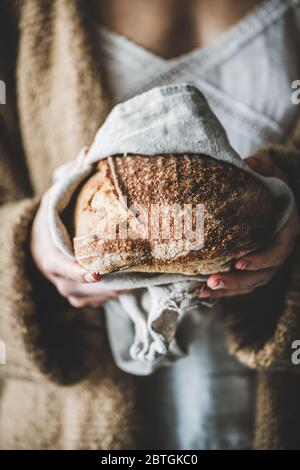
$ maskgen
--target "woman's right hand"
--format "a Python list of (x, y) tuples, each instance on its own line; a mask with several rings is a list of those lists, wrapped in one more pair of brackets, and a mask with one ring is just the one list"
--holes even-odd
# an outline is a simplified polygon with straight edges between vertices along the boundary
[(43, 197), (39, 208), (33, 223), (30, 244), (31, 254), (36, 265), (39, 270), (48, 280), (54, 284), (60, 294), (67, 299), (73, 307), (80, 308), (88, 306), (97, 307), (101, 305), (107, 300), (118, 296), (127, 291), (115, 290), (107, 290), (99, 289), (99, 282), (102, 276), (93, 274), (88, 272), (75, 261), (69, 259), (54, 246), (49, 229), (47, 216), (48, 210), (48, 192), (46, 192)]

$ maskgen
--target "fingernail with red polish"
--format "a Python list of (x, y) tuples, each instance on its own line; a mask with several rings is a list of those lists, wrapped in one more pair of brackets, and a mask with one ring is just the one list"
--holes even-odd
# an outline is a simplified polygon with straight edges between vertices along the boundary
[(212, 282), (209, 287), (214, 290), (221, 289), (225, 287), (224, 281), (220, 280), (216, 280)]
[(251, 264), (247, 261), (243, 260), (244, 261), (238, 261), (235, 266), (236, 266), (237, 269), (243, 270), (247, 269), (250, 265)]
[(93, 273), (87, 273), (84, 278), (87, 283), (93, 283), (99, 281), (101, 279), (101, 275)]

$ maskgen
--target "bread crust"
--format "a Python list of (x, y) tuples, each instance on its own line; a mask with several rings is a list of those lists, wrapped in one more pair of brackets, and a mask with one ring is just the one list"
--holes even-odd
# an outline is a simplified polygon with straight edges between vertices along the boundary
[[(150, 156), (137, 155), (119, 156), (102, 160), (97, 165), (94, 173), (82, 187), (76, 199), (74, 222), (75, 231), (74, 248), (77, 261), (89, 271), (102, 274), (120, 271), (180, 273), (190, 275), (228, 271), (233, 265), (234, 260), (261, 247), (270, 240), (274, 231), (275, 220), (271, 196), (266, 188), (249, 174), (233, 166), (204, 155), (185, 154)], [(145, 216), (150, 215), (153, 205), (182, 207), (188, 204), (192, 209), (192, 223), (195, 228), (196, 213), (194, 207), (204, 206), (204, 246), (194, 249), (187, 243), (185, 238), (178, 240), (171, 217), (169, 237), (166, 241), (161, 232), (143, 234), (140, 222), (131, 209), (132, 205), (141, 205)], [(134, 237), (119, 238), (107, 236), (112, 228), (112, 220), (118, 219), (117, 232), (124, 223)], [(160, 224), (164, 214), (159, 214)]]

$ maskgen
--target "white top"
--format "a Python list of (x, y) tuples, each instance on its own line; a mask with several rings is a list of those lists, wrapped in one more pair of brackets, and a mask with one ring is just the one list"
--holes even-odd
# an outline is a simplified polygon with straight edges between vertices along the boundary
[(298, 53), (300, 45), (300, 9), (296, 0), (269, 0), (224, 34), (211, 45), (196, 49), (175, 59), (164, 59), (120, 35), (102, 28), (98, 29), (101, 58), (104, 62), (110, 89), (115, 103), (125, 100), (141, 92), (158, 85), (187, 82), (195, 84), (204, 94), (213, 110), (224, 126), (231, 142), (240, 155), (246, 156), (266, 142), (280, 141), (291, 127), (297, 113), (297, 107), (291, 104), (291, 82), (299, 78), (299, 64)]
[[(225, 128), (232, 145), (242, 157), (246, 157), (267, 143), (283, 142), (295, 123), (299, 113), (299, 108), (291, 103), (292, 82), (300, 77), (300, 9), (298, 0), (268, 0), (211, 45), (198, 49), (174, 59), (164, 59), (127, 39), (104, 28), (98, 28), (100, 57), (115, 104), (158, 85), (188, 82), (198, 87), (206, 97), (211, 107)], [(218, 320), (219, 312), (215, 311), (205, 330), (201, 321), (197, 329), (197, 317), (190, 325), (190, 330), (195, 339), (189, 350), (188, 356), (148, 377), (137, 379), (140, 384), (140, 407), (146, 421), (148, 433), (141, 446), (145, 448), (193, 449), (250, 448), (252, 444), (254, 375), (228, 355), (224, 342), (222, 323)]]

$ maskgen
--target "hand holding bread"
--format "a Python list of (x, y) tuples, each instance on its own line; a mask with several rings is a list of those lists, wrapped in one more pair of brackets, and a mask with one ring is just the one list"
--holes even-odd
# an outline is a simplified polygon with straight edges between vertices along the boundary
[[(77, 261), (88, 270), (101, 275), (116, 272), (173, 273), (190, 275), (229, 271), (234, 265), (234, 261), (243, 255), (262, 247), (272, 238), (275, 227), (276, 216), (269, 191), (251, 175), (233, 165), (217, 160), (206, 155), (176, 154), (147, 156), (143, 155), (114, 156), (99, 161), (92, 175), (84, 182), (76, 196), (74, 216), (74, 250)], [(194, 227), (196, 207), (203, 207), (203, 244), (198, 247), (188, 247), (188, 235), (201, 230), (202, 226)], [(193, 208), (191, 220), (167, 218), (168, 212), (159, 212), (159, 208), (171, 210), (178, 206), (182, 208), (188, 206)], [(146, 231), (145, 238), (140, 229), (141, 224), (132, 213), (131, 207), (142, 207)], [(121, 236), (121, 226), (129, 227), (128, 232)], [(188, 234), (183, 230), (190, 223), (193, 228)], [(166, 223), (169, 230), (168, 235), (163, 229)], [(110, 231), (114, 225), (115, 232)]]
[[(213, 113), (201, 91), (187, 83), (154, 88), (115, 106), (97, 132), (89, 150), (81, 153), (82, 160), (77, 159), (78, 169), (63, 177), (58, 177), (50, 196), (49, 213), (49, 226), (53, 241), (63, 254), (77, 261), (76, 268), (89, 272), (92, 280), (98, 275), (141, 273), (149, 279), (160, 273), (167, 279), (169, 274), (185, 280), (187, 276), (210, 276), (207, 283), (213, 292), (228, 287), (231, 293), (246, 292), (254, 286), (264, 284), (274, 273), (279, 263), (286, 259), (298, 232), (298, 217), (296, 211), (290, 216), (294, 202), (292, 194), (287, 185), (274, 178), (264, 178), (250, 170), (230, 144), (224, 128)], [(34, 258), (43, 271), (40, 259), (49, 258), (47, 249), (42, 252), (39, 247), (43, 245), (38, 227), (47, 222), (43, 215), (43, 203), (34, 225), (32, 249)], [(240, 277), (236, 270), (246, 267), (245, 262), (237, 261), (246, 255), (248, 261), (256, 259), (258, 272)], [(88, 294), (93, 298), (95, 292), (82, 292), (81, 287), (77, 293), (81, 298)], [(249, 255), (258, 250), (267, 250), (264, 256)], [(44, 270), (50, 279), (55, 270), (51, 268)], [(285, 223), (286, 225), (273, 241), (274, 235)], [(267, 173), (278, 175), (273, 166)], [(276, 261), (262, 261), (266, 256)], [(266, 248), (271, 242), (276, 248)], [(211, 294), (203, 289), (201, 295)], [(231, 271), (226, 275), (215, 275)], [(67, 167), (72, 169), (72, 161)], [(61, 292), (67, 291), (59, 286)]]
[[(231, 273), (215, 274), (210, 276), (207, 282), (207, 285), (200, 289), (199, 293), (199, 297), (203, 298), (212, 297), (231, 297), (250, 293), (257, 288), (268, 283), (292, 252), (294, 248), (296, 239), (300, 232), (300, 222), (297, 208), (294, 205), (294, 209), (289, 219), (276, 236), (266, 248), (253, 253), (239, 259), (235, 264), (236, 271)], [(273, 162), (271, 157), (267, 151), (259, 152), (254, 157), (249, 157), (246, 161), (252, 169), (265, 176), (275, 176), (286, 181), (286, 177)]]
[(90, 273), (76, 262), (69, 259), (56, 248), (51, 237), (48, 226), (47, 212), (48, 198), (48, 192), (46, 192), (42, 198), (40, 206), (33, 223), (30, 242), (31, 254), (36, 266), (43, 275), (45, 277), (54, 284), (60, 294), (67, 299), (73, 307), (80, 308), (87, 306), (95, 307), (101, 305), (108, 299), (118, 296), (123, 291), (112, 290), (100, 291), (96, 281), (100, 280), (101, 276)]
[[(101, 275), (88, 271), (77, 262), (70, 260), (59, 251), (54, 245), (48, 229), (47, 211), (48, 193), (45, 193), (33, 224), (31, 238), (31, 252), (36, 265), (43, 275), (54, 284), (62, 296), (66, 297), (73, 306), (80, 308), (87, 305), (94, 306), (100, 305), (108, 299), (120, 295), (121, 291), (100, 291), (96, 281), (101, 280)], [(269, 281), (289, 255), (293, 249), (295, 240), (299, 233), (300, 225), (297, 210), (295, 207), (289, 220), (269, 246), (264, 249), (241, 258), (235, 262), (236, 271), (228, 273), (217, 273), (210, 276), (205, 287), (199, 293), (199, 297), (223, 297), (241, 295), (251, 292), (257, 287), (263, 285)], [(254, 170), (265, 175), (274, 175), (285, 180), (285, 176), (281, 174), (268, 155), (259, 153), (255, 158), (249, 158), (247, 162)]]

